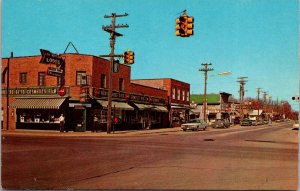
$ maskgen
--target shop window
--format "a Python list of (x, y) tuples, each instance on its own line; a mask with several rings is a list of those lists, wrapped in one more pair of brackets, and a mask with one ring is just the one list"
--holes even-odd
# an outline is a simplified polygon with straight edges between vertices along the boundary
[(106, 88), (106, 75), (105, 74), (101, 74), (100, 83), (100, 88)]
[(23, 84), (26, 83), (27, 83), (27, 73), (20, 73), (19, 78), (19, 82)]
[(86, 73), (85, 71), (77, 71), (76, 74), (76, 85), (78, 86), (82, 85), (86, 85), (87, 84)]
[(124, 79), (123, 78), (119, 78), (119, 89), (120, 91), (124, 91)]
[(39, 72), (38, 75), (38, 86), (45, 86), (46, 84), (45, 80), (46, 78), (46, 73), (44, 72)]

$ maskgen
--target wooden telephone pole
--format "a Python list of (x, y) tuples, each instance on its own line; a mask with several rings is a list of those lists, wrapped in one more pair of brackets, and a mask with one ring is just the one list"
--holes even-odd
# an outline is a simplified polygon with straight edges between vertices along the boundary
[(114, 51), (115, 41), (116, 37), (124, 36), (121, 34), (116, 32), (115, 29), (117, 28), (121, 28), (130, 27), (126, 24), (127, 25), (116, 25), (116, 18), (119, 17), (124, 17), (129, 15), (126, 13), (122, 15), (118, 15), (115, 13), (110, 14), (112, 15), (105, 15), (104, 18), (112, 18), (112, 24), (108, 26), (103, 26), (102, 29), (107, 32), (110, 33), (110, 43), (111, 51), (109, 56), (110, 58), (109, 71), (109, 75), (108, 82), (109, 80), (108, 95), (107, 122), (107, 134), (110, 134), (111, 132), (111, 126), (112, 118), (111, 120), (112, 102), (112, 78), (114, 59), (115, 56)]
[(207, 89), (207, 73), (208, 71), (212, 71), (215, 69), (211, 68), (208, 68), (209, 65), (213, 65), (211, 63), (207, 64), (209, 63), (200, 64), (205, 67), (204, 68), (200, 68), (199, 71), (203, 71), (204, 73), (204, 92), (203, 103), (203, 107), (204, 121), (207, 122), (207, 117), (206, 113), (207, 107), (207, 94), (206, 96), (207, 92), (206, 93)]
[(243, 107), (244, 95), (245, 89), (244, 91), (244, 86), (247, 81), (245, 79), (249, 77), (238, 77), (238, 81), (236, 81), (240, 83), (240, 88), (239, 92), (240, 96), (240, 111), (241, 119), (245, 118), (244, 117)]

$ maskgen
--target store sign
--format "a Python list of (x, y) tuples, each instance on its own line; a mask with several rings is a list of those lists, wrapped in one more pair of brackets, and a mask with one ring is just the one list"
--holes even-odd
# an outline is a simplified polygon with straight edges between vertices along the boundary
[(58, 68), (49, 67), (47, 70), (47, 74), (53, 76), (59, 77), (62, 76), (63, 72), (63, 70)]
[[(20, 96), (37, 95), (57, 95), (58, 91), (57, 87), (26, 87), (22, 88), (9, 88), (8, 90), (8, 94), (11, 96)], [(7, 90), (6, 88), (2, 88), (2, 95), (6, 95), (7, 94)]]
[[(162, 98), (151, 97), (143, 95), (133, 94), (126, 94), (125, 92), (117, 91), (113, 91), (112, 94), (112, 98), (120, 99), (124, 99), (138, 102), (145, 103), (150, 103), (148, 102), (155, 103), (160, 103), (165, 104), (166, 102), (166, 100)], [(95, 89), (94, 92), (94, 96), (100, 98), (107, 98), (108, 96), (108, 90), (106, 89), (102, 89), (103, 88), (99, 89)]]
[(40, 50), (42, 57), (40, 61), (40, 63), (49, 64), (54, 64), (58, 66), (62, 65), (64, 62), (63, 58), (60, 55), (51, 53), (50, 51), (42, 49), (40, 49)]

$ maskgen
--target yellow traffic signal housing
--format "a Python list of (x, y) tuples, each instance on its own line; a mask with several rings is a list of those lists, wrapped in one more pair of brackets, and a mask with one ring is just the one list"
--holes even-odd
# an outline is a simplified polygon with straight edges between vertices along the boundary
[(133, 64), (134, 62), (134, 52), (132, 51), (126, 51), (126, 53), (125, 51), (123, 55), (124, 63), (125, 64)]
[(194, 18), (186, 15), (186, 10), (185, 12), (184, 10), (183, 15), (176, 19), (176, 36), (187, 37), (188, 37), (194, 34), (193, 32), (194, 24)]
[(128, 64), (133, 64), (134, 62), (134, 52), (130, 51), (128, 51), (129, 57)]
[(186, 28), (185, 35), (188, 36), (195, 34), (193, 33), (194, 23), (193, 25), (194, 21), (194, 18), (192, 17), (187, 17), (186, 22)]
[(186, 17), (184, 16), (182, 16), (176, 19), (176, 36), (185, 36), (186, 24)]

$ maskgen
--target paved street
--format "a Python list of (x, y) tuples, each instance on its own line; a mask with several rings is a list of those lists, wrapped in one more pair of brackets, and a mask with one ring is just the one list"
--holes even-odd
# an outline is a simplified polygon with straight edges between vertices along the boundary
[(19, 131), (14, 133), (2, 132), (2, 184), (4, 188), (11, 189), (138, 189), (195, 189), (199, 190), (216, 189), (230, 190), (235, 189), (297, 190), (298, 181), (298, 131), (291, 130), (291, 123), (275, 123), (271, 126), (242, 127), (236, 126), (226, 129), (209, 129), (205, 131), (191, 132), (184, 132), (179, 129), (167, 129), (142, 131), (117, 132), (111, 136), (104, 133), (93, 133), (88, 132), (63, 134), (55, 133), (44, 133), (32, 131), (38, 135), (33, 136), (28, 133)]

